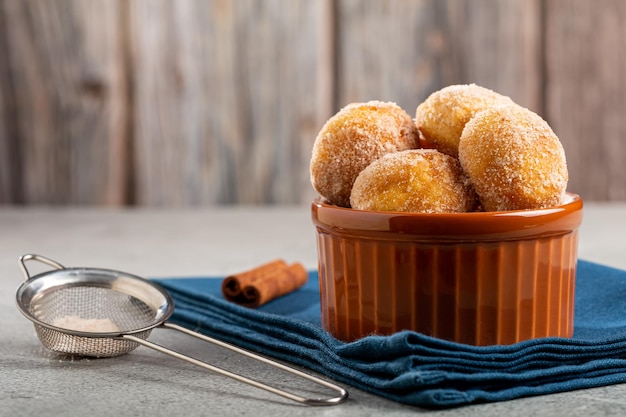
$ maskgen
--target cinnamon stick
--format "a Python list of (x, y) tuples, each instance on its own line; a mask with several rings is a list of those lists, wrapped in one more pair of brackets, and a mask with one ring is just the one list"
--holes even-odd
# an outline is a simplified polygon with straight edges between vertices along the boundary
[(225, 278), (222, 283), (222, 292), (225, 299), (247, 307), (256, 308), (274, 299), (287, 294), (299, 288), (306, 283), (308, 276), (306, 269), (299, 263), (295, 263), (288, 265), (284, 260), (275, 260), (246, 271), (231, 275)]

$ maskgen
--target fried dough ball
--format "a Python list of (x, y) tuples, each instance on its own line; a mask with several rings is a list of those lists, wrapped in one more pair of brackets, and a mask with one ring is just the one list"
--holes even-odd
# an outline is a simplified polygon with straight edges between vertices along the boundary
[(350, 200), (353, 208), (361, 210), (436, 213), (449, 213), (470, 211), (475, 207), (476, 201), (475, 194), (457, 159), (433, 149), (417, 149), (388, 154), (375, 161), (359, 174), (353, 186)]
[(353, 103), (346, 106), (327, 121), (318, 134), (313, 147), (310, 169), (311, 182), (315, 190), (332, 204), (349, 208), (352, 185), (358, 174), (373, 161), (388, 153), (417, 148), (418, 132), (413, 120), (408, 113), (394, 103), (371, 101), (366, 103)]
[(423, 137), (423, 141), (442, 152), (455, 157), (458, 155), (458, 144), (465, 124), (479, 111), (498, 105), (515, 104), (510, 98), (483, 87), (472, 84), (467, 85), (451, 85), (433, 93), (417, 107), (415, 121), (420, 132)]
[(526, 108), (515, 106), (496, 107), (479, 112), (465, 126), (459, 144), (459, 157), (461, 165), (470, 179), (483, 206), (486, 211), (499, 211), (543, 208), (562, 204), (568, 180), (568, 174), (564, 150), (558, 138), (547, 123), (539, 116)]

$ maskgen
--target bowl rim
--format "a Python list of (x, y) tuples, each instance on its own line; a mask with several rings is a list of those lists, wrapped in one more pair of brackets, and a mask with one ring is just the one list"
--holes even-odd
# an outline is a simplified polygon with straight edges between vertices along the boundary
[(477, 211), (454, 213), (434, 213), (412, 212), (390, 211), (362, 210), (339, 206), (329, 203), (325, 198), (318, 196), (313, 199), (313, 204), (323, 207), (335, 210), (343, 210), (353, 212), (358, 212), (377, 213), (381, 215), (387, 215), (391, 214), (404, 216), (419, 217), (446, 217), (451, 216), (455, 217), (464, 216), (481, 216), (485, 217), (518, 216), (528, 217), (545, 215), (567, 209), (573, 206), (582, 205), (582, 198), (577, 194), (567, 191), (564, 195), (564, 203), (554, 206), (532, 209), (522, 209), (503, 211)]
[(319, 230), (331, 234), (359, 236), (366, 238), (392, 240), (413, 240), (420, 239), (444, 241), (472, 240), (491, 241), (534, 239), (566, 234), (577, 230), (582, 220), (583, 201), (579, 195), (567, 191), (564, 197), (564, 203), (556, 206), (536, 209), (487, 212), (445, 213), (425, 213), (369, 211), (335, 206), (318, 197), (312, 201), (312, 211), (313, 221)]

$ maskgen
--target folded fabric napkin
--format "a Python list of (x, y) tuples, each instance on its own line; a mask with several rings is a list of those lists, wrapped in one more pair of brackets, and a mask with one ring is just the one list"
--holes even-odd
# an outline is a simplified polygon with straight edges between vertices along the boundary
[(490, 402), (626, 382), (626, 271), (579, 260), (576, 287), (575, 338), (547, 338), (531, 340), (511, 345), (477, 347), (450, 342), (409, 331), (400, 332), (390, 336), (369, 336), (351, 343), (338, 341), (321, 328), (317, 273), (310, 271), (308, 283), (299, 290), (269, 303), (258, 309), (250, 309), (227, 302), (221, 296), (221, 280), (213, 278), (177, 278), (156, 280), (170, 292), (176, 304), (172, 322), (254, 351), (312, 369), (333, 379), (398, 402), (419, 406), (440, 408), (480, 402)]

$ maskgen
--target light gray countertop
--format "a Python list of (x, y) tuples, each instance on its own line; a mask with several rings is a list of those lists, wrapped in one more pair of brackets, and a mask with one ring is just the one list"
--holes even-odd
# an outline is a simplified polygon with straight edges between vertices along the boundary
[[(314, 232), (308, 207), (272, 208), (239, 207), (191, 210), (144, 210), (21, 208), (0, 208), (0, 309), (2, 335), (0, 339), (0, 416), (166, 416), (253, 415), (328, 416), (413, 415), (421, 413), (440, 416), (540, 416), (557, 415), (580, 416), (623, 416), (626, 411), (626, 384), (434, 412), (391, 402), (349, 387), (350, 397), (344, 404), (330, 407), (311, 407), (299, 405), (222, 376), (216, 375), (142, 347), (117, 358), (71, 360), (63, 359), (42, 347), (31, 324), (15, 309), (15, 291), (23, 280), (17, 258), (24, 253), (40, 253), (67, 265), (109, 268), (149, 277), (190, 276), (218, 276), (243, 270), (276, 258), (302, 262), (308, 268), (315, 269), (317, 260)], [(587, 203), (578, 247), (581, 258), (626, 269), (626, 204), (595, 204)], [(212, 347), (159, 328), (149, 338), (234, 371), (283, 386), (309, 388), (293, 378), (220, 348)]]

